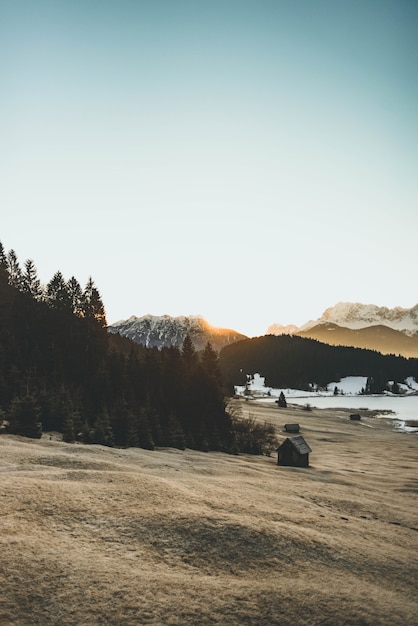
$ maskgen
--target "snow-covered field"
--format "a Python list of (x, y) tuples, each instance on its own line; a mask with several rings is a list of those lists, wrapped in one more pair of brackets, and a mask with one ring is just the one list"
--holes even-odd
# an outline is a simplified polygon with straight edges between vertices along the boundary
[[(403, 390), (403, 395), (387, 393), (380, 395), (365, 395), (360, 392), (366, 385), (367, 377), (356, 376), (343, 378), (339, 381), (329, 383), (327, 389), (313, 389), (309, 391), (287, 388), (277, 389), (265, 386), (265, 378), (256, 373), (253, 377), (249, 377), (247, 386), (236, 386), (235, 390), (237, 395), (241, 396), (245, 395), (257, 399), (261, 399), (265, 402), (276, 402), (282, 391), (288, 403), (303, 405), (309, 404), (319, 408), (328, 408), (335, 407), (348, 408), (359, 411), (363, 408), (385, 412), (390, 410), (397, 422), (396, 427), (409, 432), (417, 431), (406, 426), (405, 422), (409, 420), (418, 420), (418, 384), (412, 376), (406, 380), (404, 384), (398, 386)], [(338, 394), (334, 394), (337, 387)]]
[[(367, 377), (361, 376), (353, 376), (342, 378), (341, 380), (329, 383), (326, 389), (322, 389), (312, 385), (312, 391), (284, 388), (277, 389), (265, 386), (265, 378), (258, 373), (248, 377), (248, 382), (247, 386), (235, 386), (236, 395), (244, 395), (246, 391), (257, 396), (261, 395), (268, 396), (277, 399), (282, 391), (286, 397), (294, 398), (321, 397), (329, 397), (335, 395), (335, 389), (337, 389), (338, 395), (363, 395), (362, 390), (366, 387)], [(400, 388), (405, 395), (415, 394), (418, 393), (418, 383), (412, 376), (406, 379), (405, 384), (399, 384)], [(391, 396), (389, 392), (384, 396)]]

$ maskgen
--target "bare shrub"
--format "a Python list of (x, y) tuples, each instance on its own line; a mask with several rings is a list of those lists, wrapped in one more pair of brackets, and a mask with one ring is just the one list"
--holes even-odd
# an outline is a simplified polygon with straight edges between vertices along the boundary
[(227, 407), (231, 418), (233, 441), (234, 441), (233, 450), (235, 453), (241, 452), (250, 454), (270, 456), (272, 452), (277, 448), (278, 443), (274, 426), (270, 423), (265, 421), (263, 422), (257, 421), (253, 414), (249, 414), (249, 418), (244, 418), (240, 409), (233, 407)]

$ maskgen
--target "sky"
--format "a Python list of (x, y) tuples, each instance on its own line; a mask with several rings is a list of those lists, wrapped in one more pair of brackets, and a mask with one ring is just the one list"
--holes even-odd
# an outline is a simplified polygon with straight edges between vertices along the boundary
[(59, 269), (67, 280), (74, 275), (83, 286), (91, 274), (104, 300), (108, 323), (146, 314), (201, 315), (210, 323), (254, 336), (263, 334), (272, 323), (301, 325), (340, 301), (410, 308), (417, 302), (418, 160), (418, 3), (414, 0), (29, 0), (0, 0), (0, 240), (6, 250), (14, 249), (22, 266), (27, 258), (33, 259), (42, 282), (47, 283)]

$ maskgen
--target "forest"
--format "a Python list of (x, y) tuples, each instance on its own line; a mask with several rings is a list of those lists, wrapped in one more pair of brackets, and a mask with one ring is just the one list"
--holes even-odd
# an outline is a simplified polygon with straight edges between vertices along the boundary
[(246, 374), (258, 373), (264, 377), (266, 386), (277, 388), (292, 388), (309, 390), (311, 383), (323, 388), (329, 383), (347, 376), (363, 376), (368, 377), (364, 393), (381, 393), (386, 390), (388, 381), (400, 383), (410, 376), (418, 380), (418, 359), (382, 354), (373, 350), (324, 344), (317, 340), (287, 335), (278, 336), (268, 335), (260, 337), (243, 340), (225, 347), (220, 351), (220, 366), (227, 388), (231, 391), (235, 385), (246, 385)]
[(203, 450), (239, 451), (239, 437), (234, 434), (233, 421), (226, 409), (224, 387), (217, 354), (209, 344), (198, 354), (187, 336), (182, 348), (148, 349), (107, 331), (105, 308), (95, 282), (90, 278), (83, 289), (74, 276), (66, 281), (59, 270), (45, 286), (41, 285), (34, 262), (30, 259), (21, 267), (14, 251), (6, 252), (0, 242), (0, 423), (6, 424), (7, 432), (39, 438), (42, 431), (59, 431), (65, 440), (120, 446), (136, 446), (152, 449), (156, 446), (188, 447)]

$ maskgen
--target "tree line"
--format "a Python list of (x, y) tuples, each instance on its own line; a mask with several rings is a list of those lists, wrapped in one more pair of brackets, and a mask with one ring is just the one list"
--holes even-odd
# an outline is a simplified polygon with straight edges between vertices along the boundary
[(239, 432), (239, 421), (226, 411), (224, 383), (220, 368), (218, 355), (209, 343), (201, 353), (197, 353), (190, 338), (186, 337), (182, 348), (146, 348), (107, 331), (105, 308), (98, 290), (91, 277), (83, 290), (75, 276), (66, 281), (61, 272), (57, 271), (45, 286), (41, 285), (34, 262), (28, 259), (22, 269), (13, 250), (6, 254), (0, 242), (0, 422), (6, 424), (9, 433), (40, 437), (42, 431), (59, 431), (65, 440), (120, 446), (136, 446), (152, 449), (156, 446), (188, 447), (200, 450), (217, 450), (231, 452), (250, 451)]
[(329, 383), (347, 376), (363, 376), (368, 378), (364, 393), (381, 393), (387, 389), (388, 381), (394, 381), (396, 390), (407, 377), (412, 376), (418, 381), (418, 359), (389, 355), (383, 355), (377, 351), (358, 348), (328, 345), (313, 339), (287, 335), (277, 336), (268, 335), (261, 337), (243, 340), (225, 347), (220, 351), (220, 366), (230, 393), (232, 393), (235, 385), (246, 385), (246, 375), (257, 373), (265, 377), (265, 385), (276, 388), (291, 388), (310, 390), (312, 383), (324, 388)]

